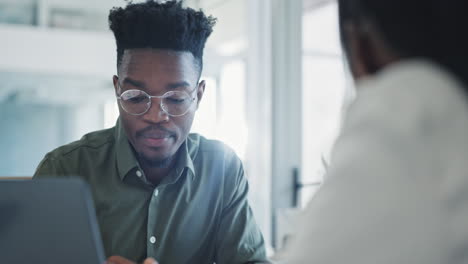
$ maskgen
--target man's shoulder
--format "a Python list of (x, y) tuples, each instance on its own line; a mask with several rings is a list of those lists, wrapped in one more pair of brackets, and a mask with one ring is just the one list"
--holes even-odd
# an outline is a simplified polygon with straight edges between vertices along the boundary
[(65, 145), (59, 147), (53, 150), (46, 155), (49, 158), (54, 159), (58, 159), (66, 157), (71, 156), (78, 153), (92, 151), (99, 151), (99, 150), (107, 147), (115, 141), (114, 134), (114, 128), (107, 129), (91, 132), (84, 135), (81, 139)]
[(193, 160), (196, 171), (203, 172), (203, 175), (211, 180), (215, 178), (223, 180), (228, 189), (236, 188), (239, 182), (243, 181), (244, 173), (243, 162), (235, 152), (234, 150), (219, 140), (208, 139), (198, 134), (190, 134), (188, 139), (189, 141), (189, 151), (193, 151), (189, 154)]
[(212, 195), (220, 195), (224, 196), (224, 201), (231, 201), (232, 197), (237, 190), (245, 185), (246, 181), (243, 164), (240, 158), (236, 155), (235, 151), (224, 143), (218, 140), (209, 139), (197, 134), (190, 134), (188, 138), (189, 151), (197, 150), (195, 153), (190, 153), (196, 171), (201, 184), (204, 183), (208, 186), (212, 186), (217, 183), (219, 188), (223, 190)]

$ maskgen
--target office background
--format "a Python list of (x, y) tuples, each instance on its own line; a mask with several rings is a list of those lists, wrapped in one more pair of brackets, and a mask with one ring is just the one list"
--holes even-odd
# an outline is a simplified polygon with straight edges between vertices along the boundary
[[(206, 92), (192, 129), (207, 137), (221, 140), (233, 148), (243, 160), (249, 180), (251, 205), (268, 243), (273, 248), (281, 248), (285, 239), (293, 230), (295, 216), (311, 197), (323, 179), (334, 141), (339, 132), (343, 111), (353, 97), (354, 92), (345, 68), (339, 41), (336, 4), (334, 0), (185, 0), (185, 4), (218, 17), (218, 23), (206, 47), (203, 77), (207, 82)], [(106, 22), (110, 7), (126, 5), (124, 0), (0, 0), (0, 176), (31, 176), (42, 157), (50, 150), (80, 138), (85, 133), (113, 126), (118, 115), (111, 77), (116, 71), (115, 42)]]

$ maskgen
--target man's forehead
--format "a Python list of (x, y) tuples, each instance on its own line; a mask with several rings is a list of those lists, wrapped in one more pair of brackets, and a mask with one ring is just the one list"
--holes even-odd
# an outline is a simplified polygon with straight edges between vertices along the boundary
[(198, 69), (196, 60), (192, 53), (185, 51), (177, 51), (161, 49), (151, 49), (147, 48), (145, 49), (128, 49), (124, 51), (119, 68), (119, 75), (123, 75), (135, 73), (142, 73), (155, 71), (154, 73), (159, 72), (182, 72), (185, 74), (198, 75)]
[(150, 62), (154, 63), (171, 61), (181, 63), (194, 63), (196, 60), (192, 53), (187, 51), (177, 51), (166, 49), (139, 48), (135, 49), (126, 49), (123, 53), (121, 64), (125, 64), (143, 62)]

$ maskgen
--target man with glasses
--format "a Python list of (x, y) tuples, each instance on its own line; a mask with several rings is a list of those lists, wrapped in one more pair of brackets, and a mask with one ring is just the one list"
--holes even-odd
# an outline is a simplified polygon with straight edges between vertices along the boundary
[(111, 263), (130, 263), (128, 259), (140, 262), (150, 256), (162, 263), (251, 263), (266, 262), (264, 241), (247, 202), (248, 186), (241, 162), (234, 152), (219, 142), (205, 139), (201, 136), (189, 133), (195, 114), (205, 91), (205, 81), (199, 81), (202, 68), (203, 49), (215, 23), (215, 19), (198, 11), (182, 7), (181, 3), (174, 1), (162, 3), (148, 1), (144, 3), (130, 3), (124, 8), (114, 8), (109, 15), (110, 27), (115, 36), (117, 45), (117, 75), (113, 79), (120, 115), (115, 127), (85, 135), (81, 140), (59, 148), (47, 154), (36, 171), (35, 178), (54, 176), (80, 176), (90, 184), (105, 249)]

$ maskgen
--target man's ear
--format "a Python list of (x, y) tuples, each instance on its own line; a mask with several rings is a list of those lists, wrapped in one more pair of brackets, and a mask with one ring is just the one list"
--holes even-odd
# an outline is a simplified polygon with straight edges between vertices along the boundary
[(118, 84), (118, 80), (119, 82), (118, 76), (114, 75), (113, 78), (113, 83), (115, 91), (116, 96), (117, 95), (120, 95), (121, 91), (120, 90), (120, 86)]
[(200, 103), (203, 97), (205, 89), (206, 84), (205, 80), (203, 80), (198, 84), (197, 91), (197, 110), (198, 108)]

